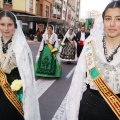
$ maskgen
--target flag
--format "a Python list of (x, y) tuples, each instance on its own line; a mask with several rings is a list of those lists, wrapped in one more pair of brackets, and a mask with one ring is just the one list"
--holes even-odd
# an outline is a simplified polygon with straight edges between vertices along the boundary
[(87, 21), (87, 29), (88, 29), (92, 28), (93, 24), (93, 22), (92, 18), (88, 18)]

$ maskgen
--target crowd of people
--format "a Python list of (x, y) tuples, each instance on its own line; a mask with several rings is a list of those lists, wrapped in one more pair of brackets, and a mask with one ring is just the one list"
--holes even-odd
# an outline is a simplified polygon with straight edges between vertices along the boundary
[[(55, 33), (53, 25), (48, 25), (44, 33), (40, 33), (38, 28), (36, 32), (37, 39), (41, 39), (40, 46), (37, 53), (35, 66), (33, 66), (33, 63), (31, 51), (26, 41), (26, 38), (22, 30), (16, 17), (12, 12), (5, 10), (0, 12), (0, 97), (0, 112), (1, 120), (40, 120), (40, 110), (37, 95), (36, 96), (35, 76), (41, 77), (54, 78), (59, 78), (62, 73), (62, 68), (61, 61), (65, 61), (69, 64), (73, 61), (77, 62), (76, 68), (74, 72), (73, 78), (67, 96), (66, 108), (61, 120), (120, 120), (120, 63), (118, 59), (120, 55), (120, 1), (113, 1), (108, 4), (102, 14), (94, 25), (91, 31), (87, 30), (85, 32), (85, 28), (86, 27), (82, 26), (76, 35), (73, 28), (69, 28), (64, 37), (59, 30), (58, 34)], [(43, 38), (39, 38), (40, 35)]]
[(74, 32), (74, 30), (73, 28), (69, 28), (65, 35), (63, 37), (60, 33), (60, 31), (57, 35), (54, 31), (54, 26), (52, 25), (48, 25), (44, 34), (43, 35), (42, 41), (41, 41), (40, 45), (36, 59), (35, 70), (35, 75), (41, 77), (50, 77), (54, 78), (56, 77), (60, 77), (62, 72), (61, 65), (61, 61), (66, 61), (67, 64), (69, 64), (73, 61), (77, 61), (84, 45), (85, 41), (85, 40), (89, 35), (90, 34), (85, 32), (85, 27), (81, 27), (79, 33), (78, 31), (77, 36)]

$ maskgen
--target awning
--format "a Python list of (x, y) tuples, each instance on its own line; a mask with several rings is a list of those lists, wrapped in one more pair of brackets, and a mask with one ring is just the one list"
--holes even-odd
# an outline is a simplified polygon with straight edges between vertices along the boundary
[(47, 23), (49, 21), (47, 20), (49, 19), (38, 16), (26, 15), (16, 15), (19, 21), (20, 20), (21, 20), (25, 22), (32, 22), (43, 23)]
[(48, 24), (46, 23), (59, 24), (68, 24), (68, 22), (64, 20), (53, 18), (44, 18), (40, 16), (24, 15), (16, 15), (19, 21), (20, 20), (21, 20), (25, 22), (30, 22), (43, 23)]

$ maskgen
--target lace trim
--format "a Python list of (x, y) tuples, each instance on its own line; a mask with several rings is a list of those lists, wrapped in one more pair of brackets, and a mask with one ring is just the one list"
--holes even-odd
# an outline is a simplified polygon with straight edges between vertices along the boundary
[(2, 56), (1, 60), (2, 58), (1, 66), (2, 70), (6, 73), (10, 73), (13, 69), (17, 67), (16, 65), (16, 61), (14, 53), (11, 55), (9, 60), (7, 60), (7, 54), (4, 54), (3, 52)]
[[(2, 49), (0, 49), (0, 66), (1, 68), (4, 72), (9, 74), (13, 69), (17, 67), (16, 64), (16, 59), (15, 54), (12, 49), (13, 47), (13, 46), (9, 44), (8, 48), (7, 53), (3, 53)], [(2, 42), (0, 42), (0, 43), (2, 47)]]

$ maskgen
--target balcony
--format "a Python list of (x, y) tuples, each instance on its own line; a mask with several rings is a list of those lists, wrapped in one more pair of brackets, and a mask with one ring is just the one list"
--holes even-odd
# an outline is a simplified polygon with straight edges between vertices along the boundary
[(66, 11), (66, 7), (68, 6), (64, 5), (63, 6), (62, 10)]
[(56, 3), (62, 4), (61, 0), (55, 0)]
[(60, 11), (57, 11), (59, 10), (54, 7), (53, 10), (53, 14), (57, 14), (60, 15)]
[(61, 17), (61, 15), (59, 15), (53, 14), (53, 18), (55, 18), (60, 19)]
[(3, 0), (3, 4), (6, 4), (11, 5), (12, 4), (12, 0)]
[(53, 17), (56, 18), (60, 19), (61, 17), (61, 12), (59, 10), (54, 7), (53, 8)]
[(12, 10), (12, 0), (4, 0), (3, 3), (3, 8), (10, 11)]

